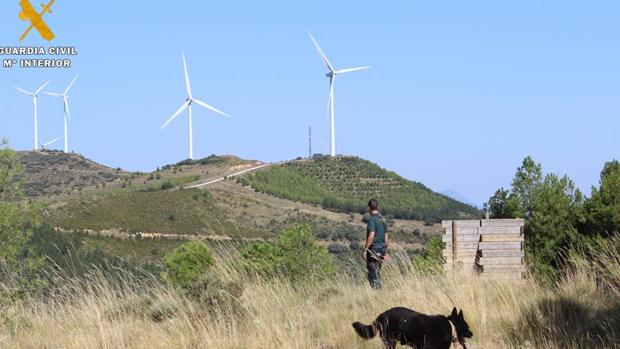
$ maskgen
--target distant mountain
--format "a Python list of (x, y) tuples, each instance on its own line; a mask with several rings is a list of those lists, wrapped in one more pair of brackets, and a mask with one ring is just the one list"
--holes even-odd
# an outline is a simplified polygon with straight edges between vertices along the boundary
[(364, 212), (367, 208), (367, 203), (370, 198), (378, 198), (385, 214), (404, 219), (422, 220), (426, 222), (436, 222), (443, 219), (479, 217), (480, 211), (472, 206), (446, 196), (438, 194), (420, 183), (408, 180), (369, 161), (356, 157), (339, 157), (335, 158), (325, 156), (289, 162), (246, 175), (238, 180), (243, 184), (248, 185), (258, 191), (268, 193), (285, 199), (318, 205), (324, 208), (340, 212)]
[(457, 191), (452, 189), (446, 189), (440, 192), (440, 193), (458, 201), (466, 203), (479, 209), (481, 209), (481, 205), (478, 204), (464, 195)]

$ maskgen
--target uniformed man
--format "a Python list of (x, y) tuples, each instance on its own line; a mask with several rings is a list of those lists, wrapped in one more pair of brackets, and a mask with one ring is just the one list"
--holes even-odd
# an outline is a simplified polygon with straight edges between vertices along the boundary
[(380, 274), (382, 262), (387, 258), (388, 232), (387, 230), (388, 226), (386, 220), (379, 212), (379, 204), (377, 200), (371, 199), (368, 204), (368, 209), (370, 216), (365, 219), (367, 223), (367, 232), (365, 245), (363, 251), (363, 258), (366, 262), (368, 271), (368, 279), (371, 287), (378, 290), (382, 287)]

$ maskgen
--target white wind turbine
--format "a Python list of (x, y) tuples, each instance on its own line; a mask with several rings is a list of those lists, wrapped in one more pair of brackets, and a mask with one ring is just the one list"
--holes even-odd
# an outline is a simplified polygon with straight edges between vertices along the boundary
[(67, 94), (77, 79), (79, 75), (76, 75), (70, 83), (63, 93), (43, 92), (46, 94), (52, 96), (59, 97), (63, 98), (64, 110), (64, 152), (68, 154), (68, 122), (71, 118), (68, 100), (69, 95)]
[(39, 145), (38, 140), (38, 125), (37, 104), (37, 100), (39, 95), (44, 88), (49, 84), (51, 80), (49, 80), (45, 83), (38, 89), (34, 92), (30, 92), (25, 90), (18, 87), (14, 87), (18, 90), (23, 93), (32, 97), (33, 97), (34, 113), (34, 150), (37, 150)]
[(330, 89), (328, 103), (328, 107), (330, 115), (330, 129), (331, 151), (331, 157), (336, 156), (336, 143), (335, 126), (334, 103), (334, 84), (336, 75), (346, 73), (372, 68), (370, 66), (366, 66), (351, 68), (337, 70), (331, 65), (326, 56), (323, 52), (318, 43), (314, 38), (310, 32), (308, 32), (310, 37), (324, 61), (329, 71), (326, 75), (330, 80)]
[(189, 76), (185, 56), (183, 52), (182, 56), (183, 60), (185, 77), (186, 89), (188, 96), (186, 100), (173, 116), (169, 119), (162, 125), (160, 129), (164, 128), (173, 120), (184, 111), (188, 108), (189, 114), (189, 159), (193, 159), (193, 148), (192, 115), (192, 105), (195, 103), (205, 108), (220, 114), (227, 117), (231, 117), (229, 115), (201, 101), (197, 99), (193, 98)]

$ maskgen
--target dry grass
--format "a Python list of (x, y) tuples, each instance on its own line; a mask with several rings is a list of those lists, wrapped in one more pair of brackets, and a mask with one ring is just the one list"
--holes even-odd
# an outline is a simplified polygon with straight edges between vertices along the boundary
[[(324, 348), (381, 348), (379, 340), (364, 341), (357, 337), (350, 326), (353, 321), (371, 322), (377, 314), (393, 306), (406, 306), (422, 312), (448, 314), (453, 306), (461, 307), (475, 335), (467, 345), (471, 348), (576, 348), (593, 347), (620, 348), (620, 239), (613, 239), (593, 262), (574, 257), (573, 269), (554, 287), (545, 288), (530, 280), (519, 282), (484, 281), (466, 273), (437, 276), (420, 275), (404, 267), (405, 261), (392, 261), (384, 270), (385, 288), (379, 292), (373, 291), (364, 283), (361, 263), (358, 275), (343, 277), (332, 283), (308, 284), (296, 288), (286, 282), (269, 282), (254, 278), (245, 281), (243, 294), (232, 304), (222, 304), (208, 308), (179, 295), (174, 289), (160, 283), (156, 279), (139, 281), (128, 276), (112, 283), (101, 276), (93, 275), (86, 288), (70, 281), (46, 301), (30, 300), (0, 308), (0, 348)], [(238, 281), (241, 276), (233, 266), (234, 254), (228, 253), (230, 260), (219, 263), (219, 277), (226, 281)]]

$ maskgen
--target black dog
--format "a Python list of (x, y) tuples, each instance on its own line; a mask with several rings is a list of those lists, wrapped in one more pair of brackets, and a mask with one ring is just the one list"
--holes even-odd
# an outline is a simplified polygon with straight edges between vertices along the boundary
[(473, 335), (464, 319), (462, 310), (457, 314), (456, 308), (453, 309), (451, 315), (447, 317), (442, 315), (425, 315), (403, 307), (397, 307), (380, 314), (372, 324), (367, 326), (359, 322), (353, 323), (353, 327), (358, 335), (366, 339), (374, 338), (378, 331), (386, 348), (394, 349), (398, 343), (420, 349), (448, 349), (459, 344), (466, 349), (465, 338), (471, 338)]

